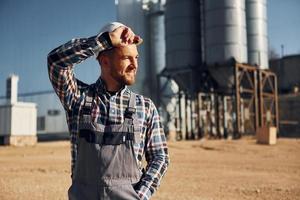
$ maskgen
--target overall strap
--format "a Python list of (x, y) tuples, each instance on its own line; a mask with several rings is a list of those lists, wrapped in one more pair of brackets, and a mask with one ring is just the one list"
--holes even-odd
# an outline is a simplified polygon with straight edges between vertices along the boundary
[(94, 90), (94, 86), (92, 83), (88, 89), (87, 93), (85, 94), (85, 98), (84, 103), (81, 109), (82, 121), (84, 123), (90, 123), (92, 121), (91, 116), (92, 108), (92, 104), (94, 97), (95, 93)]
[(134, 130), (130, 130), (134, 133), (134, 139), (135, 143), (139, 143), (141, 139), (140, 136), (141, 130), (137, 122), (136, 117), (136, 94), (132, 92), (131, 91), (130, 96), (129, 104), (125, 111), (124, 118), (124, 124), (125, 124), (132, 127), (133, 129)]
[(136, 111), (135, 105), (136, 101), (136, 94), (131, 91), (130, 96), (129, 102), (124, 114), (124, 122), (121, 129), (113, 129), (106, 132), (104, 129), (104, 132), (90, 131), (91, 114), (93, 97), (93, 91), (91, 87), (85, 97), (85, 101), (81, 111), (83, 121), (80, 125), (81, 130), (78, 137), (84, 138), (87, 142), (91, 143), (95, 143), (103, 145), (118, 145), (126, 142), (127, 141), (133, 141), (136, 143), (140, 142), (140, 130), (137, 124), (135, 123)]
[(104, 132), (106, 133), (101, 132), (97, 132), (91, 131), (87, 129), (84, 129), (79, 132), (79, 137), (81, 138), (85, 138), (85, 140), (89, 143), (94, 143), (102, 145), (119, 145), (124, 143), (127, 141), (134, 141), (134, 133), (132, 132)]
[(129, 104), (129, 108), (135, 108), (136, 98), (136, 94), (133, 92), (131, 92), (130, 97)]
[(133, 119), (134, 115), (136, 112), (135, 104), (136, 102), (136, 94), (132, 92), (131, 91), (130, 96), (129, 102), (128, 106), (125, 111), (124, 116), (124, 123), (130, 125), (134, 124), (133, 123)]

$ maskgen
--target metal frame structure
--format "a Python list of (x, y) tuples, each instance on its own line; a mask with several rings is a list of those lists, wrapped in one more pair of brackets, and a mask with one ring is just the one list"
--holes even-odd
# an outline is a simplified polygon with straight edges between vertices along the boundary
[[(192, 139), (206, 136), (202, 134), (205, 133), (203, 122), (201, 122), (200, 110), (203, 109), (201, 104), (202, 98), (200, 94), (205, 94), (211, 103), (212, 106), (208, 112), (214, 119), (213, 125), (208, 118), (207, 125), (211, 132), (214, 130), (214, 133), (208, 133), (210, 137), (219, 138), (228, 136), (226, 121), (226, 115), (229, 114), (236, 117), (232, 117), (233, 132), (231, 133), (233, 138), (239, 138), (245, 135), (254, 135), (259, 127), (268, 126), (274, 126), (279, 128), (278, 104), (277, 81), (276, 74), (268, 70), (259, 69), (255, 66), (235, 62), (226, 66), (225, 67), (232, 71), (234, 78), (234, 83), (231, 94), (218, 90), (217, 81), (213, 79), (208, 70), (197, 71), (192, 68), (189, 68), (177, 70), (163, 70), (158, 76), (158, 82), (160, 77), (165, 77), (169, 80), (183, 73), (191, 73), (198, 74), (199, 78), (196, 83), (191, 76), (191, 84), (198, 84), (193, 86), (194, 90), (185, 91), (182, 87), (178, 96), (181, 96), (183, 92), (187, 98), (195, 104), (195, 105), (191, 112), (197, 113), (198, 117), (195, 122), (195, 129), (198, 129), (198, 133), (192, 130), (191, 133), (187, 132), (187, 127), (179, 127), (180, 130), (185, 129), (186, 135), (186, 139)], [(165, 86), (161, 88), (160, 84), (158, 83), (158, 90), (163, 95), (159, 95), (159, 99), (164, 97), (163, 92)], [(233, 110), (227, 110), (226, 105), (224, 105), (229, 103), (232, 104)], [(180, 120), (184, 120), (180, 115), (178, 125), (181, 126)], [(223, 133), (221, 133), (220, 129), (223, 129)], [(161, 99), (157, 100), (161, 103)], [(212, 95), (215, 97), (208, 97)], [(191, 118), (191, 121), (195, 120)]]
[(277, 77), (276, 74), (270, 71), (264, 70), (259, 70), (258, 74), (259, 74), (258, 78), (259, 82), (259, 107), (261, 115), (260, 116), (259, 125), (260, 127), (269, 126), (274, 126), (278, 128), (279, 128), (279, 122), (278, 101), (277, 81)]
[(248, 121), (249, 123), (247, 127), (251, 131), (255, 131), (258, 127), (258, 121), (259, 117), (258, 108), (258, 95), (257, 90), (258, 92), (257, 75), (257, 68), (253, 66), (248, 65), (239, 63), (235, 63), (235, 97), (236, 103), (235, 101), (236, 107), (236, 133), (235, 137), (240, 137), (243, 133), (247, 132), (245, 129), (245, 122)]
[[(245, 130), (245, 115), (249, 115), (250, 121), (252, 128), (250, 133), (254, 132), (255, 133), (258, 127), (273, 126), (277, 127), (277, 131), (279, 127), (278, 97), (277, 86), (277, 78), (276, 74), (268, 70), (259, 69), (255, 66), (248, 65), (246, 64), (236, 63), (235, 68), (235, 76), (236, 114), (237, 118), (236, 125), (236, 137), (240, 137), (244, 133), (248, 133)], [(248, 110), (248, 114), (245, 113), (245, 110)], [(242, 108), (244, 108), (244, 112), (242, 112)]]

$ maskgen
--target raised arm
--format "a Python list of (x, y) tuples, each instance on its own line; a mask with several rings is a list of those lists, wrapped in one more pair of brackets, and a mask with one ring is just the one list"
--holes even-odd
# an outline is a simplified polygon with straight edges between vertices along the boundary
[(115, 47), (119, 47), (124, 46), (135, 43), (141, 43), (142, 39), (138, 36), (133, 33), (131, 29), (121, 24), (118, 24), (118, 28), (103, 33), (89, 38), (74, 39), (70, 41), (65, 44), (58, 47), (51, 51), (48, 55), (48, 67), (49, 77), (54, 89), (63, 105), (66, 110), (70, 110), (80, 98), (80, 92), (77, 85), (77, 82), (74, 76), (73, 70), (73, 66), (77, 64), (94, 55), (98, 55), (99, 52)]
[(151, 197), (158, 187), (162, 178), (166, 171), (169, 164), (169, 156), (167, 146), (166, 139), (159, 117), (157, 110), (154, 104), (151, 101), (150, 111), (151, 109), (151, 115), (147, 132), (147, 136), (145, 149), (146, 149), (145, 155), (147, 163), (146, 170), (136, 189), (138, 193), (142, 200), (147, 200)]
[(78, 64), (101, 51), (112, 47), (110, 42), (108, 33), (105, 33), (98, 36), (95, 36), (88, 38), (73, 39), (70, 41), (56, 48), (49, 53), (47, 58), (48, 64), (48, 69), (49, 77), (55, 91), (63, 105), (66, 110), (70, 110), (80, 98), (80, 92), (73, 71), (74, 64)]

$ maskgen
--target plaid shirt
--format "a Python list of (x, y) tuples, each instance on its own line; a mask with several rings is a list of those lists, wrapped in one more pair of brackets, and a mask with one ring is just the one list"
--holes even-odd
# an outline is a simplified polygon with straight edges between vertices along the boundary
[[(85, 97), (87, 91), (88, 85), (76, 79), (73, 72), (73, 67), (86, 59), (93, 56), (97, 52), (112, 48), (104, 35), (87, 38), (74, 39), (56, 48), (49, 53), (48, 58), (48, 70), (50, 80), (67, 114), (67, 121), (70, 133), (71, 145), (71, 166), (73, 171), (77, 156), (77, 140), (80, 113)], [(144, 154), (147, 162), (146, 169), (136, 189), (140, 197), (145, 200), (149, 199), (158, 187), (161, 179), (165, 173), (169, 162), (168, 150), (165, 136), (156, 107), (150, 99), (146, 98), (141, 95), (137, 95), (136, 102), (137, 117), (142, 130), (141, 134), (142, 142), (134, 147), (137, 161), (142, 167), (142, 158)], [(123, 113), (128, 104), (130, 95), (130, 90), (125, 86), (115, 94), (111, 95), (106, 89), (104, 82), (99, 78), (95, 84), (95, 92), (96, 96), (92, 106), (92, 119), (96, 122), (103, 125), (123, 123), (124, 119)]]

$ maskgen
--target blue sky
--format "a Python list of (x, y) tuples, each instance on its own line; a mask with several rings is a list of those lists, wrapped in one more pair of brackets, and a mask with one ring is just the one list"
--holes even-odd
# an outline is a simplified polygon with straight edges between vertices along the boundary
[[(52, 88), (48, 79), (46, 58), (47, 54), (53, 49), (63, 43), (75, 37), (88, 37), (97, 34), (103, 24), (107, 22), (116, 20), (116, 11), (114, 1), (110, 0), (89, 0), (87, 1), (79, 0), (0, 0), (0, 28), (1, 32), (0, 43), (0, 96), (5, 95), (5, 81), (8, 75), (12, 73), (20, 75), (19, 88), (20, 93), (44, 90), (48, 90)], [(99, 74), (99, 68), (93, 60), (89, 60), (75, 71), (82, 79), (91, 81), (96, 80)], [(94, 75), (93, 78), (88, 76)]]
[(280, 54), (281, 50), (281, 45), (284, 45), (284, 55), (296, 54), (300, 54), (300, 37), (299, 39), (300, 31), (300, 0), (268, 0), (268, 27), (269, 41), (269, 45), (273, 48)]
[[(89, 0), (87, 1), (79, 0), (0, 0), (0, 87), (0, 96), (5, 95), (5, 81), (8, 75), (12, 73), (16, 73), (20, 76), (19, 87), (19, 92), (24, 93), (52, 89), (47, 76), (46, 56), (49, 51), (61, 44), (75, 37), (88, 37), (96, 34), (104, 23), (116, 20), (116, 10), (113, 0)], [(280, 45), (283, 44), (285, 48), (285, 54), (300, 54), (300, 0), (268, 0), (268, 23), (269, 42), (270, 46), (280, 53)], [(100, 72), (97, 64), (92, 58), (75, 70), (77, 77), (88, 82), (92, 82), (98, 78)]]

